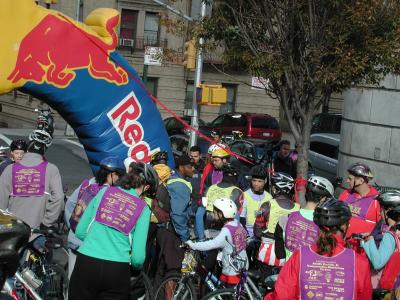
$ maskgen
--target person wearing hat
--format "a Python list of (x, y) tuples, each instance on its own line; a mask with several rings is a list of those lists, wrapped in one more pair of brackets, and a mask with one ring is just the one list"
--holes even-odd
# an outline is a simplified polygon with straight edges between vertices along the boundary
[(156, 281), (167, 276), (171, 273), (180, 271), (182, 262), (184, 255), (184, 249), (179, 246), (188, 240), (190, 236), (188, 227), (190, 202), (192, 190), (191, 184), (188, 180), (193, 176), (194, 171), (193, 162), (187, 154), (184, 154), (176, 160), (176, 168), (175, 173), (171, 175), (166, 184), (167, 189), (170, 197), (170, 221), (160, 224), (157, 234), (157, 243), (161, 251), (156, 277)]
[(6, 167), (11, 164), (15, 162), (18, 162), (22, 159), (24, 155), (27, 150), (27, 144), (25, 140), (21, 139), (16, 139), (11, 142), (10, 147), (10, 157), (9, 157), (0, 164), (0, 175), (1, 175)]
[(363, 163), (359, 162), (352, 165), (347, 169), (348, 175), (347, 181), (349, 188), (344, 191), (339, 197), (339, 199), (347, 203), (350, 207), (353, 216), (350, 221), (350, 227), (347, 233), (347, 237), (349, 237), (354, 233), (362, 233), (371, 232), (377, 223), (381, 218), (380, 212), (381, 208), (379, 203), (375, 198), (380, 194), (375, 188), (371, 186), (369, 182), (373, 179), (373, 175), (369, 167)]

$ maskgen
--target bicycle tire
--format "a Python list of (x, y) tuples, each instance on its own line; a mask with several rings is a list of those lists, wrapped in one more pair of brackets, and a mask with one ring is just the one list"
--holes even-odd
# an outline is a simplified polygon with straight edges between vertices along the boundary
[[(196, 290), (192, 281), (190, 277), (184, 276), (180, 273), (173, 273), (165, 278), (160, 284), (157, 289), (155, 295), (155, 300), (197, 300)], [(167, 299), (165, 295), (166, 285), (173, 282), (177, 284), (176, 285), (173, 293), (175, 293), (171, 299)]]
[(145, 272), (141, 271), (138, 277), (131, 277), (130, 286), (130, 291), (129, 300), (153, 300), (154, 298), (154, 294), (153, 287), (149, 278)]
[(44, 284), (40, 292), (44, 300), (68, 300), (67, 292), (68, 294), (68, 286), (69, 282), (68, 277), (64, 269), (60, 266), (56, 264), (49, 264), (44, 266), (47, 274), (43, 274), (43, 280)]
[(226, 289), (221, 289), (211, 292), (204, 296), (201, 300), (246, 300), (250, 299), (246, 294), (242, 294), (239, 298), (235, 298), (235, 289), (231, 288), (224, 288)]

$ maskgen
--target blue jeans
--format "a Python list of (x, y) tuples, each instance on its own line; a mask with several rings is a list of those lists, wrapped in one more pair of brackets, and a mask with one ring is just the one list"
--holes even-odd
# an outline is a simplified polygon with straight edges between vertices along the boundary
[(197, 209), (195, 219), (195, 231), (198, 239), (202, 240), (205, 237), (204, 234), (205, 227), (204, 222), (204, 217), (206, 210), (204, 206), (200, 205)]

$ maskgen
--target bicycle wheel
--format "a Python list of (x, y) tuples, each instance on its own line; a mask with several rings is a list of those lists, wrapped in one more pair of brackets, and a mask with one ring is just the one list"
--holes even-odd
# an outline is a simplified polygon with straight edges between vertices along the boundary
[(129, 300), (153, 300), (154, 296), (153, 287), (150, 280), (146, 274), (142, 271), (141, 271), (139, 275), (135, 277), (131, 277), (130, 288), (130, 295)]
[(45, 270), (43, 277), (43, 285), (40, 293), (45, 300), (67, 300), (68, 284), (69, 282), (67, 274), (61, 266), (53, 264), (43, 266)]
[(189, 276), (184, 276), (180, 273), (175, 273), (166, 277), (161, 283), (157, 289), (155, 295), (155, 300), (197, 300), (196, 290)]
[(246, 300), (250, 299), (247, 295), (243, 294), (239, 296), (240, 297), (235, 296), (235, 289), (229, 288), (231, 289), (222, 289), (214, 291), (208, 294), (201, 299), (204, 300)]

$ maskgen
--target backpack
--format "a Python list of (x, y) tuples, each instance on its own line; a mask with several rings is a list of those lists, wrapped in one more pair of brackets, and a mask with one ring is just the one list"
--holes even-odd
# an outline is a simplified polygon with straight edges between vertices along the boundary
[(153, 214), (157, 217), (158, 223), (165, 223), (169, 221), (170, 221), (170, 213), (171, 209), (170, 204), (170, 197), (167, 189), (165, 185), (161, 184), (158, 188), (156, 193), (156, 197), (152, 200), (152, 210)]
[(87, 207), (96, 194), (98, 193), (101, 188), (101, 186), (96, 183), (90, 184), (90, 182), (87, 178), (81, 185), (81, 187), (78, 193), (77, 202), (75, 206), (69, 221), (71, 230), (75, 233), (76, 228), (79, 222), (79, 221)]

